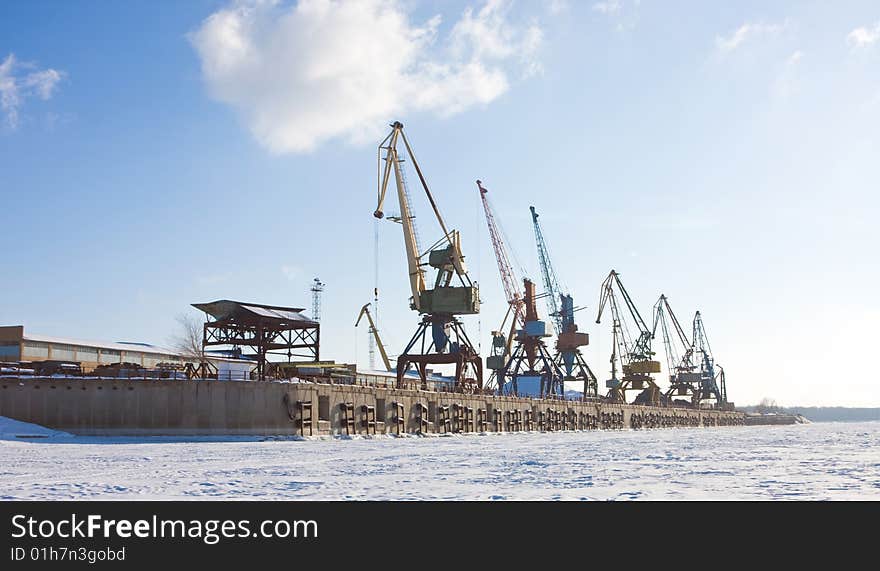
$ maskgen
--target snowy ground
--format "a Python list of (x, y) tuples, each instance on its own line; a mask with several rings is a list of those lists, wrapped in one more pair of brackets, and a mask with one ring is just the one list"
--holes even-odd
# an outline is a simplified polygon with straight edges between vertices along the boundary
[(188, 439), (184, 441), (162, 438), (116, 439), (77, 437), (0, 418), (0, 499), (328, 499), (332, 500), (637, 499), (880, 499), (880, 423), (818, 423), (809, 425), (604, 432), (494, 434), (422, 438), (292, 439)]

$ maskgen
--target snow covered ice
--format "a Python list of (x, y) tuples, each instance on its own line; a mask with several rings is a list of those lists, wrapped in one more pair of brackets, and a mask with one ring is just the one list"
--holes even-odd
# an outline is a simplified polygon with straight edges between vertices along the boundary
[(491, 434), (441, 437), (309, 438), (112, 438), (78, 437), (0, 417), (0, 499), (92, 499), (113, 500), (146, 499), (471, 500), (564, 500), (649, 499), (653, 500), (880, 499), (880, 423), (818, 423), (805, 425), (546, 433)]

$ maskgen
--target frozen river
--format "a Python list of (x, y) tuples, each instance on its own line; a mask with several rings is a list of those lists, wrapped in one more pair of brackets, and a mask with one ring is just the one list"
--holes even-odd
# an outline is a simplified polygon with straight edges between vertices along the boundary
[(446, 500), (567, 500), (644, 499), (659, 500), (880, 499), (880, 422), (854, 423), (817, 423), (809, 425), (551, 433), (530, 433), (432, 437), (353, 439), (185, 441), (158, 438), (108, 439), (67, 436), (0, 418), (0, 499), (181, 499)]

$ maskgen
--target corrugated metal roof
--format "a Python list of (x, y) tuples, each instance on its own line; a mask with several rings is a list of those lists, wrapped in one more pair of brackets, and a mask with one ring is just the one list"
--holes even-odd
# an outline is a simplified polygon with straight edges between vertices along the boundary
[(253, 313), (264, 317), (288, 320), (304, 320), (309, 321), (309, 319), (302, 315), (296, 310), (288, 310), (272, 309), (246, 304), (242, 304), (241, 307)]
[(67, 345), (123, 351), (179, 356), (179, 352), (169, 349), (145, 343), (105, 342), (41, 335), (37, 334), (25, 333), (23, 337), (24, 341), (42, 342), (60, 345)]
[(298, 322), (304, 325), (313, 324), (317, 325), (317, 322), (302, 314), (303, 308), (298, 308), (266, 305), (228, 300), (218, 300), (213, 302), (206, 303), (192, 304), (196, 308), (207, 313), (218, 320), (233, 319), (246, 322), (261, 319), (267, 319), (291, 322)]

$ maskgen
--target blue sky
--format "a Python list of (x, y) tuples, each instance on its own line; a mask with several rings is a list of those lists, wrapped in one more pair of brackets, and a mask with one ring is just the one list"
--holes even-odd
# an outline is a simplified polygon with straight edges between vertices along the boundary
[[(402, 120), (449, 224), (460, 229), (472, 276), (482, 284), (483, 314), (467, 320), (470, 335), (488, 351), (489, 333), (503, 317), (504, 302), (474, 180), (483, 179), (518, 258), (538, 280), (528, 206), (539, 209), (557, 273), (584, 309), (578, 320), (594, 341), (584, 354), (601, 379), (607, 377), (611, 325), (594, 323), (600, 281), (614, 267), (645, 314), (663, 292), (683, 321), (701, 309), (718, 362), (728, 371), (730, 397), (741, 405), (769, 397), (788, 405), (880, 405), (880, 389), (859, 362), (877, 355), (873, 341), (880, 308), (876, 297), (880, 159), (880, 9), (875, 2), (581, 2), (369, 2), (353, 8), (314, 1), (276, 4), (216, 1), (164, 2), (6, 2), (0, 10), (0, 79), (0, 206), (4, 252), (0, 285), (0, 321), (46, 335), (168, 343), (189, 303), (224, 298), (309, 307), (309, 283), (318, 275), (324, 282), (323, 357), (367, 363), (367, 330), (353, 328), (358, 309), (372, 298), (376, 147), (393, 119)], [(407, 308), (408, 286), (399, 228), (384, 222), (380, 227), (380, 327), (392, 355), (402, 350), (418, 318)], [(415, 204), (424, 243), (437, 239), (425, 203)]]

